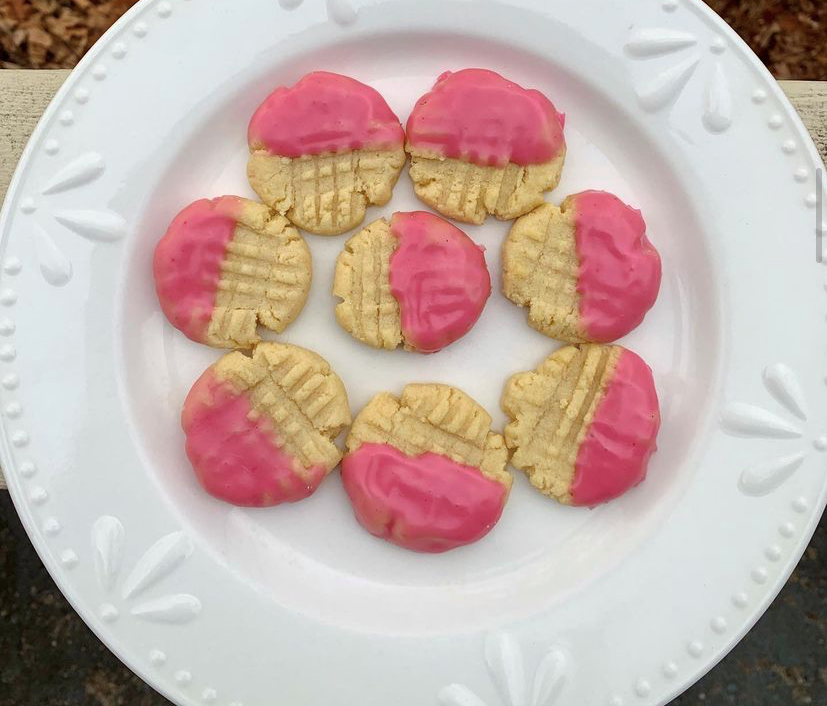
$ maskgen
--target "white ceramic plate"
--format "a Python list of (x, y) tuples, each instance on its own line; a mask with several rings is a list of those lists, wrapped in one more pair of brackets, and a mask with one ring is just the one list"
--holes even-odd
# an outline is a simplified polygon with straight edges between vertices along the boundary
[[(824, 267), (816, 262), (817, 153), (798, 118), (767, 72), (725, 25), (696, 0), (465, 1), (461, 0), (143, 0), (99, 42), (62, 87), (32, 138), (7, 196), (2, 223), (0, 342), (3, 466), (18, 509), (38, 552), (63, 591), (94, 631), (144, 679), (177, 703), (505, 706), (663, 704), (708, 670), (750, 627), (782, 586), (810, 537), (827, 497)], [(220, 352), (190, 342), (165, 322), (153, 293), (151, 250), (173, 214), (195, 197), (251, 193), (245, 181), (245, 126), (254, 108), (273, 87), (315, 68), (344, 72), (379, 88), (402, 119), (440, 72), (469, 66), (489, 67), (547, 93), (566, 114), (569, 155), (562, 183), (550, 199), (588, 188), (609, 189), (643, 210), (665, 266), (659, 303), (628, 341), (654, 368), (663, 408), (663, 428), (647, 482), (621, 499), (593, 511), (561, 507), (541, 497), (519, 476), (501, 522), (482, 542), (441, 556), (415, 555), (373, 538), (356, 526), (336, 473), (307, 502), (266, 510), (235, 509), (211, 499), (198, 488), (184, 455), (177, 416), (191, 382)], [(495, 292), (475, 330), (437, 356), (377, 352), (355, 342), (335, 324), (331, 291), (333, 261), (345, 239), (308, 236), (314, 259), (314, 283), (307, 308), (282, 339), (319, 350), (343, 377), (356, 411), (378, 390), (398, 390), (408, 381), (446, 381), (466, 389), (504, 423), (497, 406), (502, 383), (510, 373), (534, 367), (556, 344), (528, 328), (524, 313)], [(467, 230), (486, 250), (494, 274), (508, 224), (493, 222)], [(368, 219), (419, 206), (404, 174), (391, 203)]]

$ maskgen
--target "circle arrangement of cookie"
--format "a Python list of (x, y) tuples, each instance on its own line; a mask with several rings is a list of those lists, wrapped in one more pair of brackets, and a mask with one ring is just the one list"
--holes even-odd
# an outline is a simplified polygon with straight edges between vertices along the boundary
[(296, 225), (312, 233), (330, 235), (346, 232), (363, 222), (367, 205), (383, 205), (388, 202), (405, 161), (403, 129), (397, 117), (377, 91), (351, 78), (328, 72), (313, 72), (305, 76), (292, 87), (279, 87), (267, 97), (255, 113), (249, 125), (248, 140), (250, 151), (248, 178), (253, 189), (263, 201)]
[(482, 250), (462, 230), (429, 212), (393, 213), (390, 222), (380, 218), (348, 240), (336, 263), (333, 294), (343, 300), (336, 306), (336, 317), (341, 326), (357, 339), (377, 348), (394, 349), (403, 343), (406, 349), (427, 353), (439, 351), (468, 332), (480, 316), (491, 291), (490, 278)]
[(257, 323), (280, 333), (300, 312), (307, 298), (311, 281), (311, 254), (303, 238), (282, 216), (275, 215), (264, 205), (235, 196), (225, 196), (212, 200), (199, 200), (184, 208), (174, 219), (155, 249), (153, 267), (156, 289), (161, 307), (170, 322), (192, 340), (212, 346), (230, 348), (248, 348), (259, 341)]
[(446, 385), (412, 384), (404, 388), (399, 398), (387, 393), (377, 394), (356, 417), (346, 441), (347, 451), (342, 463), (342, 479), (358, 521), (372, 534), (413, 551), (440, 552), (476, 541), (486, 534), (499, 519), (512, 483), (512, 475), (505, 469), (508, 454), (501, 435), (491, 431), (491, 418), (485, 410), (461, 390)]
[[(661, 422), (652, 370), (633, 352), (612, 343), (636, 328), (656, 301), (661, 281), (661, 262), (640, 212), (605, 191), (585, 191), (568, 197), (560, 207), (545, 201), (545, 193), (558, 185), (566, 155), (565, 118), (544, 95), (482, 68), (440, 74), (432, 89), (415, 103), (404, 133), (399, 120), (377, 90), (348, 77), (320, 70), (273, 91), (257, 109), (248, 126), (248, 180), (264, 204), (233, 196), (197, 201), (181, 210), (155, 248), (153, 270), (159, 303), (170, 323), (194, 341), (217, 347), (248, 349), (225, 354), (196, 381), (185, 400), (181, 419), (187, 454), (199, 483), (214, 497), (239, 506), (262, 507), (306, 499), (341, 461), (342, 484), (358, 521), (369, 533), (408, 550), (436, 553), (479, 541), (499, 521), (513, 482), (508, 460), (543, 494), (563, 504), (592, 507), (618, 497), (644, 480)], [(312, 278), (310, 250), (295, 226), (322, 236), (344, 233), (362, 224), (369, 206), (387, 204), (408, 155), (411, 159), (410, 174), (417, 197), (444, 216), (466, 223), (482, 224), (488, 215), (514, 221), (503, 246), (502, 293), (527, 311), (529, 325), (548, 336), (571, 344), (552, 353), (533, 371), (517, 373), (506, 382), (500, 405), (510, 420), (503, 436), (491, 430), (491, 415), (463, 391), (445, 384), (408, 384), (399, 397), (383, 392), (374, 396), (352, 423), (345, 386), (321, 355), (293, 345), (259, 341), (258, 323), (279, 334), (298, 316), (307, 298)], [(454, 224), (429, 212), (414, 210), (375, 220), (347, 240), (336, 262), (333, 287), (337, 322), (356, 339), (378, 349), (436, 353), (468, 333), (479, 319), (492, 290), (483, 249)], [(335, 440), (349, 426), (344, 456)]]
[(546, 495), (564, 504), (594, 506), (617, 497), (644, 480), (649, 457), (654, 450), (660, 422), (659, 405), (651, 370), (638, 355), (617, 345), (585, 344), (561, 348), (545, 359), (535, 371), (515, 374), (507, 382), (502, 399), (502, 408), (512, 421), (505, 428), (506, 445), (513, 450), (512, 465), (525, 472), (532, 484)]
[(445, 72), (440, 76), (432, 89), (418, 100), (407, 122), (406, 148), (411, 157), (410, 175), (417, 195), (422, 201), (446, 216), (468, 223), (481, 224), (489, 213), (502, 220), (509, 220), (526, 213), (544, 202), (543, 193), (557, 187), (565, 158), (564, 118), (540, 91), (523, 88), (492, 71), (481, 69), (466, 69), (455, 73)]
[(186, 438), (186, 451), (198, 479), (207, 492), (220, 499), (241, 506), (263, 507), (301, 500), (313, 493), (324, 478), (341, 460), (341, 452), (334, 442), (341, 430), (350, 424), (351, 418), (346, 391), (340, 379), (320, 355), (296, 346), (267, 342), (256, 345), (251, 358), (237, 351), (225, 355), (205, 372), (192, 387), (184, 403), (182, 425)]
[(589, 191), (567, 197), (561, 208), (548, 202), (516, 220), (503, 246), (503, 292), (510, 300), (529, 309), (528, 319), (531, 326), (548, 336), (569, 342), (609, 342), (622, 337), (638, 326), (657, 298), (661, 280), (661, 261), (658, 253), (646, 237), (646, 226), (642, 215), (613, 195), (598, 191)]

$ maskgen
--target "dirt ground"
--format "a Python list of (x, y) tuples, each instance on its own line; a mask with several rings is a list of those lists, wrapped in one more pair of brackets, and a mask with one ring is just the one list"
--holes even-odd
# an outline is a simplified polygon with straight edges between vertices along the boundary
[[(134, 4), (136, 0), (0, 0), (0, 68), (71, 68), (85, 52), (122, 13)], [(778, 79), (827, 80), (827, 0), (704, 0), (725, 18), (748, 43)]]

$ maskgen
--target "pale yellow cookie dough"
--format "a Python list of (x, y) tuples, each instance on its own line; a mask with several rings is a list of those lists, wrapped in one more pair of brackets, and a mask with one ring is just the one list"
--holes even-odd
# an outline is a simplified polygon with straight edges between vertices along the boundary
[(549, 203), (544, 204), (515, 221), (503, 246), (503, 291), (506, 297), (518, 305), (528, 308), (528, 321), (531, 326), (548, 336), (575, 344), (588, 340), (580, 319), (580, 296), (577, 290), (579, 263), (576, 251), (575, 226), (575, 210), (567, 199), (561, 208)]
[(270, 342), (264, 342), (257, 345), (251, 357), (239, 352), (230, 353), (221, 358), (212, 369), (217, 377), (228, 382), (238, 391), (249, 395), (252, 408), (259, 414), (266, 414), (283, 437), (284, 449), (294, 457), (306, 468), (321, 466), (329, 472), (339, 463), (342, 453), (334, 442), (341, 431), (352, 422), (346, 390), (340, 378), (333, 372), (325, 359), (313, 352), (297, 346)]
[(346, 442), (348, 452), (356, 450), (362, 443), (388, 443), (408, 455), (413, 456), (428, 452), (444, 455), (459, 463), (478, 468), (488, 477), (511, 488), (512, 476), (505, 468), (508, 458), (508, 453), (501, 435), (491, 431), (491, 417), (484, 409), (464, 392), (451, 386), (438, 384), (411, 384), (404, 387), (400, 399), (388, 393), (377, 394), (356, 417)]
[(565, 158), (565, 146), (557, 157), (546, 163), (523, 166), (510, 163), (503, 167), (489, 166), (483, 167), (468, 162), (418, 150), (407, 144), (406, 148), (411, 156), (410, 174), (417, 196), (425, 203), (444, 215), (466, 223), (481, 224), (489, 213), (501, 220), (511, 220), (526, 213), (544, 202), (544, 192), (555, 188), (559, 182)]
[(577, 453), (623, 349), (616, 345), (584, 344), (579, 346), (566, 346), (556, 351), (542, 362), (535, 371), (515, 374), (506, 383), (501, 402), (502, 409), (512, 421), (505, 428), (505, 443), (514, 451), (510, 463), (525, 473), (532, 484), (544, 494), (564, 504), (571, 504), (570, 487), (574, 476)]
[(402, 336), (399, 304), (390, 291), (389, 274), (390, 258), (398, 244), (398, 240), (391, 232), (389, 223), (383, 218), (370, 224), (346, 242), (343, 250), (337, 258), (334, 277), (333, 294), (344, 300), (336, 306), (336, 317), (339, 324), (355, 338), (374, 347), (392, 350), (402, 344)]
[(256, 202), (240, 199), (242, 206), (232, 240), (228, 243), (221, 270), (214, 309), (207, 329), (206, 342), (216, 347), (249, 348), (260, 340), (256, 330), (258, 323), (280, 334), (298, 315), (306, 302), (312, 278), (311, 255), (305, 241), (283, 216), (273, 214), (269, 208)]
[(264, 149), (252, 149), (247, 170), (250, 185), (263, 201), (299, 227), (316, 234), (331, 235), (343, 233), (359, 225), (364, 219), (367, 205), (385, 205), (389, 200), (406, 158), (402, 147), (396, 150), (356, 150), (339, 154), (331, 154), (293, 158), (274, 155)]

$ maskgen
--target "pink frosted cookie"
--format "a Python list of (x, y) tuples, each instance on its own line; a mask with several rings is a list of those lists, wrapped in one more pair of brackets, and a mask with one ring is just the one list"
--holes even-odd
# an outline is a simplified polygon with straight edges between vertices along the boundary
[(262, 200), (298, 226), (316, 234), (338, 234), (351, 229), (363, 221), (368, 204), (383, 205), (388, 202), (405, 160), (403, 129), (397, 117), (376, 90), (351, 78), (333, 73), (320, 71), (307, 74), (292, 87), (281, 86), (268, 96), (252, 117), (248, 131), (248, 141), (251, 155), (248, 164), (248, 177), (251, 185)]
[(567, 198), (561, 208), (548, 203), (519, 218), (512, 227), (503, 247), (503, 292), (513, 302), (529, 308), (528, 320), (531, 326), (550, 337), (570, 342), (610, 342), (627, 334), (640, 324), (657, 297), (661, 280), (661, 262), (659, 254), (646, 236), (646, 225), (640, 212), (624, 203), (614, 195), (600, 191), (586, 191)]
[(259, 340), (256, 329), (258, 323), (280, 333), (300, 312), (306, 300), (311, 280), (311, 256), (306, 244), (297, 231), (281, 216), (274, 214), (264, 205), (235, 196), (225, 196), (210, 200), (203, 199), (190, 204), (176, 216), (155, 249), (153, 267), (156, 290), (162, 309), (170, 322), (192, 340), (218, 347), (233, 348), (248, 348)]
[(511, 474), (506, 470), (507, 452), (501, 436), (490, 430), (491, 419), (487, 412), (462, 391), (445, 385), (413, 384), (405, 387), (400, 398), (384, 393), (377, 394), (355, 419), (346, 443), (347, 451), (342, 463), (342, 479), (358, 521), (372, 534), (405, 548), (423, 552), (441, 552), (476, 541), (489, 532), (500, 516), (512, 483)]
[(543, 202), (543, 193), (559, 184), (567, 146), (563, 135), (564, 118), (547, 98), (537, 90), (525, 89), (492, 71), (477, 68), (443, 73), (430, 91), (418, 100), (408, 120), (406, 148), (412, 159), (410, 173), (418, 197), (443, 214), (461, 221), (480, 224), (489, 213), (500, 219), (508, 220), (524, 214)]
[(354, 337), (372, 346), (391, 350), (402, 344), (408, 349), (426, 353), (438, 351), (467, 333), (480, 316), (491, 291), (490, 278), (482, 250), (464, 232), (445, 220), (427, 212), (393, 213), (389, 224), (384, 218), (373, 222), (348, 241), (336, 264), (333, 293), (343, 300), (336, 308), (337, 321)]
[(564, 504), (594, 506), (619, 496), (645, 479), (649, 457), (655, 450), (660, 421), (659, 405), (651, 370), (638, 355), (620, 346), (585, 344), (561, 348), (548, 357), (535, 371), (516, 374), (506, 383), (501, 407), (512, 420), (505, 428), (505, 442), (514, 452), (510, 463), (525, 472), (532, 484), (542, 492)]
[(351, 419), (345, 387), (324, 359), (311, 351), (295, 346), (268, 342), (258, 344), (251, 358), (239, 352), (226, 354), (200, 377), (187, 395), (182, 414), (182, 424), (186, 437), (186, 451), (198, 479), (208, 493), (234, 505), (260, 507), (301, 500), (313, 493), (323, 479), (339, 462), (342, 453), (333, 441)]

